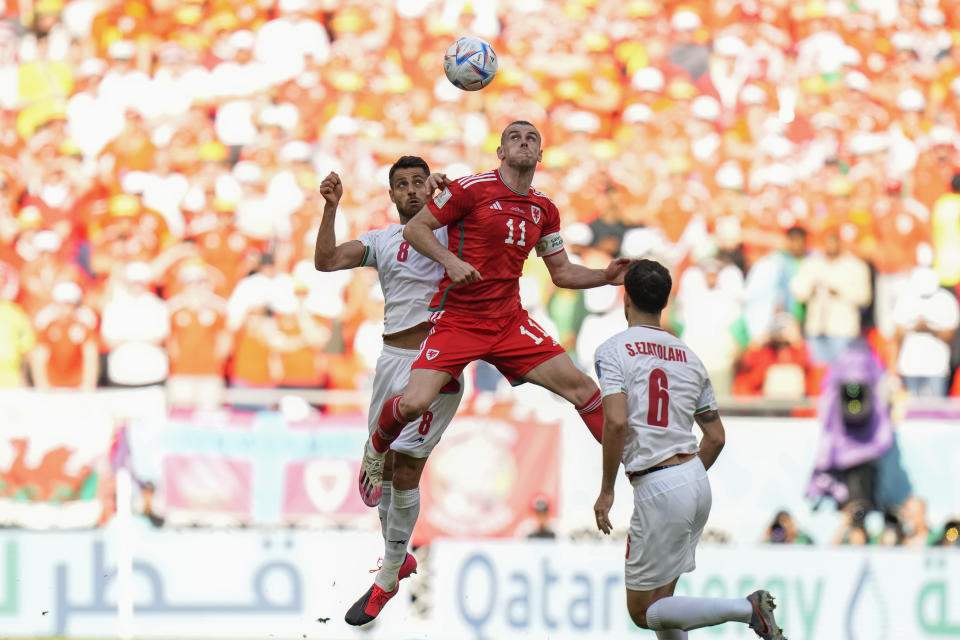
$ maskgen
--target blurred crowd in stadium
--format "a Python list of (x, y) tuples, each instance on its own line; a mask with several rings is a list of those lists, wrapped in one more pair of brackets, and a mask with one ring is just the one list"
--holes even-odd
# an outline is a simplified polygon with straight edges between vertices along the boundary
[[(346, 187), (337, 234), (342, 241), (395, 219), (387, 193), (387, 168), (401, 154), (418, 154), (452, 178), (491, 168), (501, 126), (520, 116), (537, 124), (545, 135), (543, 162), (535, 181), (560, 207), (568, 248), (585, 263), (605, 264), (611, 255), (654, 256), (670, 266), (677, 286), (667, 322), (705, 360), (719, 394), (797, 397), (817, 393), (823, 368), (854, 338), (866, 338), (909, 393), (941, 396), (960, 393), (956, 337), (960, 259), (960, 1), (943, 1), (587, 0), (474, 3), (462, 0), (75, 0), (5, 2), (0, 47), (0, 386), (91, 387), (102, 384), (134, 386), (169, 381), (172, 399), (215, 398), (222, 385), (357, 389), (366, 385), (377, 353), (383, 302), (372, 271), (324, 274), (313, 269), (312, 250), (322, 205), (315, 186), (331, 169), (341, 173)], [(539, 261), (530, 260), (523, 295), (587, 368), (595, 346), (623, 322), (619, 290), (556, 291)], [(463, 93), (444, 80), (441, 56), (456, 34), (486, 37), (500, 54), (500, 76), (483, 92)], [(479, 388), (496, 386), (481, 369)]]

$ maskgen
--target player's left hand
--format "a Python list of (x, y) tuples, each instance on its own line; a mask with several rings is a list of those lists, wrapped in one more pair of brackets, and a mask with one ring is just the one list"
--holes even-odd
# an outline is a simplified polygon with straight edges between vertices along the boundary
[(445, 188), (450, 184), (451, 180), (444, 173), (434, 173), (429, 175), (426, 184), (427, 188), (431, 194), (436, 190)]
[(635, 260), (621, 257), (611, 261), (604, 271), (607, 282), (612, 285), (622, 285), (624, 280), (625, 275), (630, 266)]
[(609, 519), (609, 513), (613, 503), (614, 495), (614, 491), (601, 491), (601, 492), (594, 506), (596, 522), (599, 530), (605, 534), (609, 535), (613, 529)]

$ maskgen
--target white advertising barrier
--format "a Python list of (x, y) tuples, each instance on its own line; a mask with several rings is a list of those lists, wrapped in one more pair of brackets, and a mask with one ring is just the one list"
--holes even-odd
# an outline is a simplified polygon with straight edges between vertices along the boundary
[[(819, 510), (813, 511), (812, 502), (804, 497), (813, 467), (821, 430), (820, 424), (814, 419), (748, 418), (725, 417), (726, 444), (716, 463), (708, 470), (714, 499), (707, 528), (727, 532), (734, 543), (747, 544), (760, 541), (778, 509), (788, 509), (800, 527), (810, 534), (819, 545), (829, 542), (840, 526), (840, 517), (833, 502), (827, 499)], [(928, 507), (928, 521), (933, 528), (941, 528), (948, 518), (960, 515), (960, 475), (954, 471), (960, 456), (960, 430), (953, 421), (910, 419), (900, 425), (896, 432), (899, 454), (898, 466), (903, 470), (914, 494), (926, 499)], [(601, 451), (576, 416), (566, 416), (564, 422), (561, 474), (561, 506), (559, 529), (565, 531), (593, 527), (593, 505), (599, 492), (602, 464)], [(611, 519), (614, 525), (628, 523), (633, 508), (632, 487), (620, 472)]]
[[(777, 618), (790, 640), (912, 640), (960, 638), (960, 555), (953, 549), (912, 550), (883, 548), (826, 550), (796, 547), (704, 547), (697, 553), (698, 569), (680, 580), (676, 595), (738, 598), (765, 587), (778, 599)], [(591, 543), (511, 542), (458, 542), (438, 539), (431, 547), (434, 634), (429, 637), (474, 639), (549, 638), (553, 640), (591, 638), (653, 637), (652, 633), (634, 627), (626, 612), (623, 576), (624, 547), (618, 544)], [(743, 623), (728, 623), (721, 626), (689, 632), (692, 638), (743, 639), (756, 637)]]
[[(322, 638), (344, 640), (351, 638), (399, 638), (396, 629), (416, 630), (423, 622), (412, 617), (409, 597), (395, 597), (373, 628), (361, 631), (347, 625), (342, 618), (351, 604), (371, 586), (374, 576), (367, 570), (376, 566), (383, 542), (377, 534), (361, 533), (340, 534), (279, 531), (271, 534), (240, 530), (171, 532), (140, 529), (132, 540), (133, 637), (142, 638)], [(118, 595), (115, 535), (111, 530), (46, 533), (0, 532), (0, 636), (115, 637), (118, 631), (117, 608)]]

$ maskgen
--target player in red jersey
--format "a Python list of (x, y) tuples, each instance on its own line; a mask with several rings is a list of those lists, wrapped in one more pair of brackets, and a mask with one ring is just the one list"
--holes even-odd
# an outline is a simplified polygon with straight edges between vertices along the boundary
[[(544, 260), (556, 286), (568, 288), (589, 288), (609, 284), (621, 285), (630, 260), (617, 258), (605, 270), (589, 269), (570, 262), (562, 244), (558, 209), (548, 197), (530, 187), (541, 153), (541, 135), (531, 123), (516, 120), (503, 131), (497, 154), (501, 161), (500, 169), (454, 181), (404, 226), (403, 237), (419, 253), (440, 263), (447, 270), (431, 303), (433, 326), (413, 364), (404, 393), (388, 399), (381, 409), (376, 429), (366, 443), (359, 481), (360, 495), (369, 507), (381, 502), (384, 455), (407, 423), (423, 415), (440, 392), (460, 375), (465, 365), (480, 358), (494, 365), (514, 384), (532, 382), (550, 390), (574, 404), (596, 441), (602, 441), (603, 416), (600, 390), (594, 381), (578, 369), (557, 342), (530, 318), (519, 302), (519, 280), (523, 264), (533, 248)], [(373, 619), (398, 590), (387, 592), (376, 585), (354, 606)], [(445, 225), (449, 234), (446, 248), (433, 233)]]
[[(429, 203), (405, 226), (404, 237), (418, 252), (441, 263), (447, 271), (431, 304), (433, 327), (414, 363), (404, 395), (391, 398), (383, 405), (376, 430), (366, 444), (359, 489), (366, 504), (374, 505), (379, 501), (383, 454), (404, 425), (422, 415), (439, 392), (472, 361), (482, 359), (494, 365), (513, 383), (534, 382), (573, 402), (592, 435), (601, 442), (603, 415), (598, 386), (574, 365), (557, 341), (532, 320), (520, 305), (519, 282), (523, 264), (533, 248), (544, 260), (554, 283), (560, 287), (579, 289), (611, 284), (620, 285), (631, 260), (617, 258), (605, 269), (590, 269), (570, 263), (561, 238), (559, 212), (551, 199), (530, 187), (541, 153), (541, 135), (531, 123), (516, 120), (503, 131), (497, 154), (501, 162), (500, 169), (456, 180)], [(448, 227), (448, 247), (444, 247), (432, 233), (443, 225)]]

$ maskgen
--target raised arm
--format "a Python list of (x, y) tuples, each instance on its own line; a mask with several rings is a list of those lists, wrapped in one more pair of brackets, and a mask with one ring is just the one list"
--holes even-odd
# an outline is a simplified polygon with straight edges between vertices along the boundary
[(443, 265), (452, 282), (457, 285), (464, 285), (481, 279), (479, 272), (471, 265), (460, 259), (440, 243), (434, 234), (435, 230), (443, 226), (437, 219), (428, 207), (424, 206), (413, 218), (404, 225), (403, 237), (417, 252)]
[(718, 410), (711, 409), (693, 416), (703, 432), (703, 437), (700, 443), (699, 455), (706, 469), (710, 468), (716, 460), (725, 443), (725, 431)]
[(354, 268), (360, 266), (364, 256), (365, 248), (363, 244), (357, 240), (352, 240), (337, 246), (335, 234), (335, 223), (336, 213), (343, 190), (341, 180), (335, 172), (331, 172), (320, 184), (319, 190), (325, 201), (322, 218), (316, 239), (314, 261), (317, 270), (326, 272)]
[(592, 269), (571, 263), (565, 250), (561, 250), (543, 258), (554, 284), (559, 287), (570, 289), (587, 289), (609, 284), (614, 285), (622, 285), (624, 276), (632, 261), (627, 258), (619, 258), (614, 260), (604, 269)]

